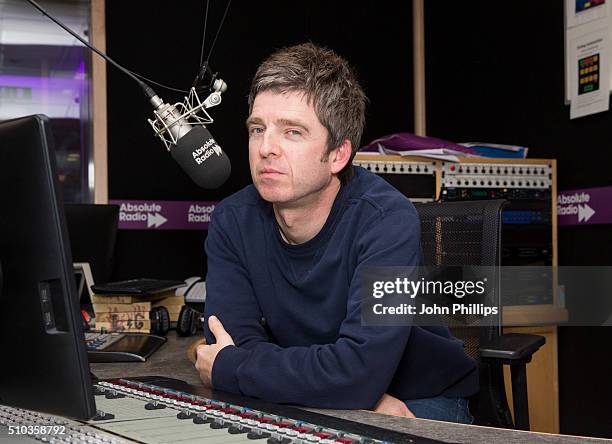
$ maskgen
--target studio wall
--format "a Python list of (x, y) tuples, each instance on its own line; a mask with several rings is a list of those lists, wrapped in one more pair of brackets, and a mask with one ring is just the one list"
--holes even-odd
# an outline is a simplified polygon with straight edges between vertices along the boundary
[[(410, 2), (386, 8), (376, 1), (353, 2), (344, 0), (331, 2), (318, 0), (301, 2), (232, 2), (211, 58), (211, 67), (230, 85), (221, 105), (209, 111), (216, 121), (209, 128), (216, 140), (228, 154), (232, 163), (232, 176), (219, 190), (208, 191), (197, 188), (173, 161), (160, 142), (154, 138), (146, 119), (152, 116), (152, 109), (134, 81), (111, 67), (108, 71), (108, 125), (109, 199), (220, 200), (250, 183), (245, 125), (249, 84), (259, 63), (276, 48), (308, 41), (330, 47), (349, 60), (370, 100), (363, 143), (396, 131), (412, 131), (412, 7)], [(130, 69), (164, 84), (183, 89), (189, 88), (199, 67), (205, 1), (181, 1), (171, 5), (166, 2), (141, 0), (126, 2), (106, 1), (107, 47), (109, 55)], [(115, 278), (143, 276), (181, 278), (205, 273), (204, 232), (120, 231), (118, 238)], [(210, 1), (205, 57), (209, 52), (226, 5), (226, 1)], [(164, 100), (174, 102), (182, 99), (183, 95), (152, 86)]]
[[(564, 1), (533, 2), (528, 0), (488, 1), (479, 0), (470, 2), (426, 2), (425, 14), (427, 71), (427, 122), (429, 135), (459, 142), (475, 141), (514, 144), (529, 147), (529, 157), (558, 159), (558, 190), (612, 185), (610, 166), (612, 162), (612, 112), (606, 112), (573, 120), (569, 120), (569, 109), (564, 96)], [(612, 395), (612, 328), (578, 328), (560, 327), (558, 343), (559, 355), (560, 417), (561, 433), (608, 437), (612, 437), (612, 423), (607, 412)], [(559, 265), (612, 265), (612, 230), (609, 225), (591, 226), (559, 227)], [(587, 304), (589, 295), (581, 295)]]

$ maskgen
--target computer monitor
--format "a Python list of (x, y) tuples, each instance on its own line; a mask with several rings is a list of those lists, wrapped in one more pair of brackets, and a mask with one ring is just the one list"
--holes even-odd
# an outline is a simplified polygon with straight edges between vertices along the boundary
[(0, 342), (3, 359), (0, 368), (0, 404), (35, 410), (80, 419), (88, 419), (94, 416), (96, 411), (77, 298), (73, 266), (56, 172), (56, 162), (47, 116), (37, 115), (0, 122), (0, 264)]
[(113, 259), (116, 240), (119, 216), (119, 205), (87, 204), (66, 204), (64, 208), (72, 257), (75, 262), (89, 262), (95, 284), (102, 284), (111, 281), (113, 265)]

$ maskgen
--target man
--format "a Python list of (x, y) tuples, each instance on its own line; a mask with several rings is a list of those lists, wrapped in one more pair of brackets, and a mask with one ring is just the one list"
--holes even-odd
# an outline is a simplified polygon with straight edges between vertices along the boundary
[(350, 165), (363, 130), (366, 98), (346, 61), (331, 51), (310, 43), (279, 50), (262, 63), (254, 78), (249, 96), (250, 114), (247, 120), (250, 168), (254, 184), (222, 201), (214, 211), (206, 244), (208, 263), (205, 337), (209, 345), (198, 346), (196, 366), (204, 383), (213, 388), (279, 403), (291, 403), (324, 408), (366, 408), (385, 413), (464, 422), (471, 421), (465, 398), (477, 391), (476, 363), (463, 352), (463, 345), (444, 328), (361, 326), (359, 276), (364, 267), (420, 265), (419, 221), (415, 209), (407, 199), (378, 176)]

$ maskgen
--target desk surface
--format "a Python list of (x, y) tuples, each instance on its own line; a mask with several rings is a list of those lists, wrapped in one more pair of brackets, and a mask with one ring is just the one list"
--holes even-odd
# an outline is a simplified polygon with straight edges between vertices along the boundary
[[(556, 435), (472, 426), (418, 419), (401, 418), (377, 414), (367, 411), (351, 410), (307, 409), (315, 412), (384, 428), (454, 443), (504, 443), (508, 442), (529, 444), (534, 443), (574, 443), (579, 444), (611, 442), (612, 440), (605, 440), (593, 438), (585, 438), (562, 435)], [(149, 375), (164, 376), (182, 380), (194, 386), (201, 386), (198, 374), (191, 362), (187, 358), (186, 349), (195, 338), (179, 338), (172, 332), (168, 335), (168, 340), (146, 363), (101, 363), (91, 364), (91, 370), (100, 379), (123, 377), (148, 376)]]

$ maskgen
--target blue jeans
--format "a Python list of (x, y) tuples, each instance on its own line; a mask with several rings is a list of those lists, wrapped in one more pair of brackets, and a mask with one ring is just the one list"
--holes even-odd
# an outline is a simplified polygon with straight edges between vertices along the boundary
[(469, 411), (468, 400), (463, 398), (449, 398), (442, 396), (437, 397), (411, 400), (404, 401), (413, 414), (418, 418), (428, 419), (467, 424), (472, 424), (473, 418)]

